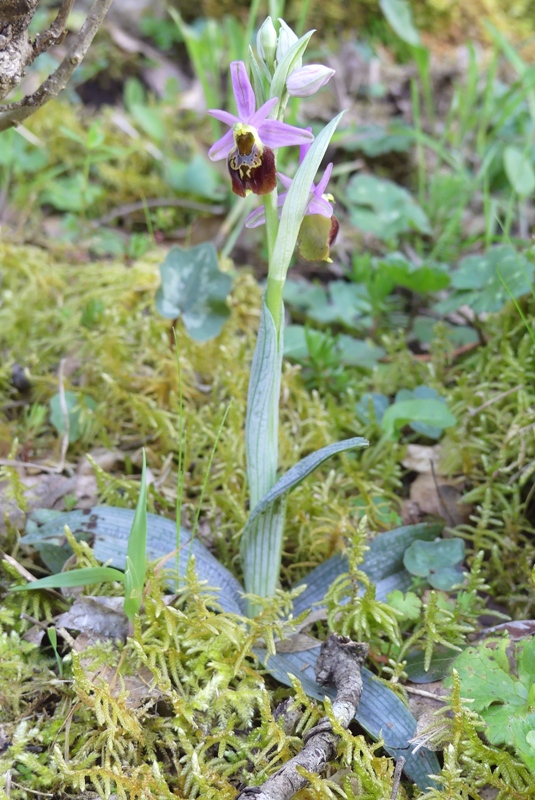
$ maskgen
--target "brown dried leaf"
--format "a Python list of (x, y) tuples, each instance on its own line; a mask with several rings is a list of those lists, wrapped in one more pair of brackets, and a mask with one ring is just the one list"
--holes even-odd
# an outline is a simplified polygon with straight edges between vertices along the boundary
[(120, 597), (90, 596), (79, 596), (68, 611), (58, 616), (55, 621), (56, 625), (72, 630), (77, 630), (83, 633), (90, 633), (105, 637), (124, 640), (128, 632), (128, 620), (122, 609), (124, 599)]

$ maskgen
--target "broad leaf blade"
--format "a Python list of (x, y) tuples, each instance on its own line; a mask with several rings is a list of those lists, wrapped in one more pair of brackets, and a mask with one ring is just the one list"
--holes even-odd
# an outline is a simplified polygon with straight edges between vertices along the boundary
[[(434, 540), (442, 531), (443, 524), (423, 524), (400, 527), (394, 530), (378, 534), (371, 542), (360, 567), (376, 585), (377, 598), (382, 600), (392, 591), (396, 589), (404, 591), (409, 587), (411, 580), (409, 573), (404, 569), (403, 560), (405, 551), (414, 541), (422, 539), (428, 541)], [(294, 601), (294, 615), (300, 614), (315, 604), (322, 602), (328, 589), (335, 579), (349, 570), (346, 555), (336, 554), (313, 570), (295, 586), (305, 585), (306, 589)]]
[[(75, 535), (82, 533), (90, 534), (93, 539), (93, 553), (98, 560), (125, 570), (127, 545), (135, 513), (133, 510), (106, 506), (97, 506), (91, 509), (60, 513), (37, 530), (32, 525), (32, 531), (21, 538), (21, 544), (28, 545), (46, 543), (58, 547), (63, 541), (64, 526), (68, 525)], [(233, 575), (217, 560), (196, 537), (191, 541), (189, 532), (181, 527), (180, 532), (179, 572), (182, 577), (186, 573), (190, 552), (195, 556), (198, 579), (207, 582), (209, 588), (215, 588), (214, 595), (217, 601), (226, 612), (243, 615), (245, 606), (242, 596), (243, 588)], [(165, 557), (176, 549), (176, 522), (147, 512), (147, 559), (151, 561)], [(170, 586), (175, 587), (175, 581), (170, 579)]]
[(36, 589), (77, 587), (104, 582), (117, 581), (124, 583), (125, 577), (124, 573), (116, 569), (109, 567), (89, 567), (47, 576), (26, 584), (12, 587), (12, 591), (34, 590)]

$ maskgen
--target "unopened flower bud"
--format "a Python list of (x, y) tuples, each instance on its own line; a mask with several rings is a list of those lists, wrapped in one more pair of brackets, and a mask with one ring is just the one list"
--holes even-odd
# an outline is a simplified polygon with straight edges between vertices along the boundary
[(298, 37), (288, 25), (281, 19), (279, 19), (280, 27), (276, 52), (276, 59), (278, 64), (279, 64), (291, 47), (298, 41)]
[(257, 35), (257, 48), (258, 54), (270, 70), (273, 70), (277, 47), (277, 34), (270, 15), (269, 15), (260, 28)]
[(287, 88), (289, 95), (297, 97), (307, 97), (314, 94), (327, 83), (336, 71), (323, 65), (315, 64), (317, 65), (308, 65), (295, 70), (288, 76), (287, 83)]

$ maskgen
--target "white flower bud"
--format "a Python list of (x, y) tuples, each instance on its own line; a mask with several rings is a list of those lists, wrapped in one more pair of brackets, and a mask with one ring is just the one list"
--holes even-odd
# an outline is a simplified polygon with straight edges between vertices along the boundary
[(276, 59), (278, 64), (279, 64), (290, 48), (298, 41), (298, 37), (289, 26), (285, 23), (283, 19), (279, 19), (280, 27), (276, 52)]
[(336, 71), (323, 65), (308, 65), (295, 70), (288, 76), (287, 83), (287, 91), (291, 96), (300, 97), (307, 97), (314, 94), (327, 83)]
[(269, 15), (260, 28), (257, 35), (257, 49), (259, 57), (262, 59), (269, 70), (273, 70), (277, 46), (277, 34), (270, 15)]

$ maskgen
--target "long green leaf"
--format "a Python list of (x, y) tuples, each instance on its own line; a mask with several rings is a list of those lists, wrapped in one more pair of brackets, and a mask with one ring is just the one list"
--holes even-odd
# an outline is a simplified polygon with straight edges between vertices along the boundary
[(146, 571), (147, 555), (146, 551), (147, 537), (147, 510), (146, 459), (145, 452), (143, 449), (142, 462), (142, 472), (139, 496), (128, 542), (126, 560), (124, 612), (131, 621), (139, 610), (141, 603)]
[(278, 280), (284, 280), (295, 248), (299, 232), (311, 195), (311, 187), (331, 139), (345, 111), (343, 111), (334, 118), (320, 133), (315, 139), (299, 168), (293, 180), (284, 203), (270, 268), (270, 276)]
[(118, 581), (124, 583), (125, 579), (124, 573), (116, 569), (109, 567), (88, 567), (48, 576), (26, 584), (12, 587), (12, 591), (18, 591), (42, 589), (47, 588), (62, 588), (84, 586), (104, 582)]
[(245, 529), (270, 505), (277, 499), (298, 485), (320, 465), (334, 454), (351, 449), (368, 447), (369, 442), (362, 437), (356, 437), (328, 445), (305, 457), (286, 472), (254, 508), (247, 521)]
[(278, 335), (271, 313), (263, 300), (258, 336), (250, 374), (247, 403), (246, 430), (246, 443), (247, 473), (251, 503), (254, 507), (275, 484), (278, 455), (278, 422), (281, 368), (283, 347), (282, 332)]

